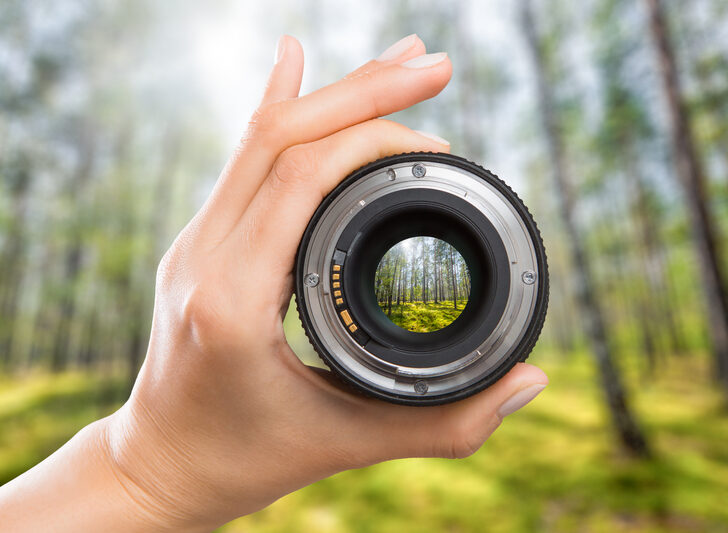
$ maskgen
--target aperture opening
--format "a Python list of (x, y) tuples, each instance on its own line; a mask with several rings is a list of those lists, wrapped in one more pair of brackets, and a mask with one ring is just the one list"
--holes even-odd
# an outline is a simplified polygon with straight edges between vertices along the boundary
[(467, 263), (456, 247), (444, 240), (427, 236), (416, 236), (402, 240), (390, 248), (380, 259), (376, 270), (373, 288), (380, 311), (395, 325), (407, 331), (418, 333), (434, 332), (448, 326), (458, 319), (468, 303), (472, 283)]

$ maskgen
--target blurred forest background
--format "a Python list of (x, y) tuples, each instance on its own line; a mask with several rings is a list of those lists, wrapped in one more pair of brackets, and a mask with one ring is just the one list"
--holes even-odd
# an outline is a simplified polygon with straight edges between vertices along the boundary
[[(728, 3), (724, 0), (637, 0), (347, 1), (192, 2), (3, 0), (0, 4), (0, 484), (44, 458), (88, 422), (113, 411), (124, 400), (145, 352), (152, 308), (155, 268), (165, 249), (204, 199), (261, 95), (279, 34), (290, 33), (302, 40), (307, 58), (303, 92), (334, 81), (406, 34), (417, 32), (432, 51), (448, 51), (454, 67), (453, 82), (435, 99), (398, 114), (393, 119), (451, 140), (453, 152), (484, 164), (508, 182), (531, 208), (547, 243), (552, 283), (551, 304), (544, 333), (530, 360), (547, 370), (552, 383), (533, 405), (509, 418), (477, 455), (461, 461), (404, 460), (340, 474), (288, 496), (263, 511), (229, 524), (224, 531), (414, 532), (517, 531), (728, 531), (728, 251)], [(285, 330), (300, 358), (314, 362), (295, 315), (288, 313)]]

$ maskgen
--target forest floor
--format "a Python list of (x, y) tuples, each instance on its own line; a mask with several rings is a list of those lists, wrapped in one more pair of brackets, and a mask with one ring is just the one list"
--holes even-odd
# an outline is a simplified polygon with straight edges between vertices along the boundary
[[(436, 302), (429, 302), (425, 304), (421, 302), (408, 302), (397, 305), (393, 303), (389, 317), (392, 322), (405, 329), (415, 332), (431, 332), (444, 328), (455, 320), (460, 314), (468, 301), (458, 301), (458, 309), (454, 309), (453, 300)], [(386, 316), (388, 308), (386, 304), (379, 304)]]
[[(591, 364), (584, 354), (568, 356), (538, 353), (528, 359), (546, 370), (552, 383), (532, 404), (508, 418), (479, 452), (464, 460), (424, 459), (401, 460), (338, 474), (287, 496), (262, 511), (236, 521), (221, 529), (224, 533), (249, 532), (385, 533), (472, 532), (728, 532), (728, 414), (721, 396), (708, 380), (709, 364), (697, 357), (670, 358), (653, 379), (627, 369), (634, 393), (633, 404), (653, 444), (656, 457), (647, 461), (632, 460), (617, 451)], [(44, 458), (88, 422), (111, 412), (124, 397), (124, 380), (103, 379), (77, 372), (53, 376), (38, 373), (12, 379), (0, 377), (0, 485)]]

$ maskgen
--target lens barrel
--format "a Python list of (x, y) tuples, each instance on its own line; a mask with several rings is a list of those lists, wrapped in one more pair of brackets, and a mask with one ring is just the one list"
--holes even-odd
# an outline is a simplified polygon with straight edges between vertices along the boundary
[[(298, 249), (295, 268), (295, 296), (302, 325), (314, 349), (334, 373), (355, 390), (390, 402), (412, 405), (433, 405), (459, 400), (488, 387), (529, 354), (541, 331), (548, 303), (548, 270), (541, 236), (529, 212), (513, 191), (492, 173), (458, 156), (440, 153), (406, 153), (377, 160), (351, 173), (324, 199), (309, 222)], [(453, 321), (437, 330), (424, 329), (424, 322), (446, 324), (448, 315)]]

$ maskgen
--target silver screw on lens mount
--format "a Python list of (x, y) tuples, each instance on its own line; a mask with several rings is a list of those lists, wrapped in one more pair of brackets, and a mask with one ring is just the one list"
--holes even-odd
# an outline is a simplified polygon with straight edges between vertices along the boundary
[(421, 164), (415, 164), (412, 168), (412, 174), (417, 178), (421, 178), (425, 176), (426, 172), (426, 168)]
[(316, 287), (319, 283), (319, 275), (316, 273), (308, 273), (304, 278), (304, 284), (308, 287)]
[(534, 284), (536, 281), (537, 277), (535, 272), (531, 270), (527, 270), (522, 273), (522, 280), (525, 284), (530, 285)]

